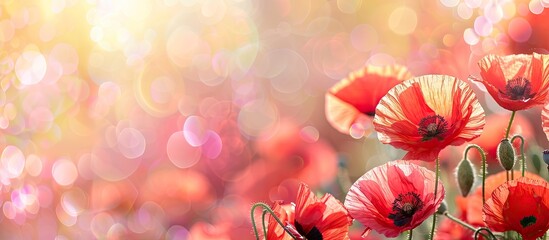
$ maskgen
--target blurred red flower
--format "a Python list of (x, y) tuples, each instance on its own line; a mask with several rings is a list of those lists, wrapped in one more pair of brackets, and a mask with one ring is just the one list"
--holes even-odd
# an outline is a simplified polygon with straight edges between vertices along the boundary
[(395, 147), (410, 151), (402, 158), (406, 160), (413, 160), (434, 161), (442, 149), (449, 145), (460, 145), (479, 136), (485, 124), (485, 114), (472, 89), (464, 82), (454, 77), (445, 75), (426, 75), (407, 80), (391, 89), (382, 99), (379, 104), (373, 122), (380, 141), (385, 144), (389, 143)]
[[(474, 232), (470, 230), (465, 228), (457, 223), (447, 218), (443, 218), (440, 224), (437, 229), (436, 235), (434, 236), (434, 240), (473, 240)], [(478, 239), (483, 239), (482, 236)]]
[(543, 104), (549, 92), (549, 74), (548, 70), (549, 60), (549, 55), (534, 53), (529, 55), (525, 54), (499, 56), (490, 54), (486, 56), (479, 61), (480, 72), (482, 79), (472, 79), (475, 81), (481, 82), (486, 88), (489, 93), (500, 106), (508, 110), (513, 111), (528, 109), (534, 106)]
[[(290, 231), (298, 239), (317, 239), (332, 240), (349, 239), (348, 233), (352, 220), (349, 216), (348, 212), (342, 204), (330, 194), (325, 194), (322, 198), (318, 198), (305, 184), (301, 183), (298, 192), (295, 204), (281, 204), (278, 202), (274, 202), (273, 210), (277, 216), (285, 225), (284, 227)], [(269, 216), (268, 223), (267, 240), (286, 239), (290, 240), (293, 239), (276, 221), (272, 216)]]
[(544, 235), (549, 228), (549, 215), (546, 214), (549, 210), (549, 187), (546, 181), (542, 181), (525, 178), (521, 178), (504, 183), (495, 189), (490, 198), (486, 202), (483, 208), (483, 218), (488, 227), (496, 231), (508, 231), (513, 230), (521, 234), (524, 240), (533, 240)]
[[(473, 140), (470, 142), (478, 145), (483, 148), (483, 149), (487, 155), (487, 162), (497, 162), (496, 154), (498, 145), (505, 136), (505, 130), (509, 123), (510, 113), (505, 114), (491, 114), (486, 117), (486, 124), (480, 137)], [(533, 132), (532, 125), (528, 119), (519, 114), (516, 114), (510, 131), (510, 135), (519, 134), (526, 140), (525, 145), (525, 151), (527, 148), (528, 139), (533, 139), (534, 135)], [(481, 158), (477, 151), (471, 151), (468, 153), (474, 155), (469, 155), (470, 159), (479, 161)], [(517, 151), (517, 155), (520, 154), (519, 150), (520, 142), (521, 141), (517, 140), (512, 143)]]
[(230, 240), (231, 238), (227, 225), (216, 226), (205, 222), (199, 222), (195, 223), (192, 227), (189, 232), (189, 236), (190, 240)]
[(330, 124), (336, 129), (342, 133), (349, 134), (353, 137), (358, 138), (369, 135), (372, 129), (371, 124), (372, 118), (375, 114), (375, 110), (381, 98), (393, 87), (402, 81), (412, 77), (411, 73), (403, 66), (398, 65), (382, 66), (375, 66), (369, 65), (357, 71), (350, 73), (348, 77), (342, 80), (332, 87), (326, 94), (326, 117)]
[[(443, 217), (437, 230), (434, 240), (473, 240), (474, 232), (464, 227), (453, 221), (448, 218)], [(467, 199), (457, 194), (455, 201), (457, 213), (453, 215), (463, 221), (466, 221), (467, 213)], [(483, 239), (481, 235), (478, 239)]]
[(435, 173), (425, 168), (406, 161), (396, 160), (374, 168), (369, 171), (357, 180), (350, 189), (344, 203), (352, 217), (364, 225), (366, 229), (363, 235), (364, 237), (372, 230), (389, 237), (395, 237), (407, 230), (413, 229), (419, 225), (437, 210), (444, 198), (445, 192), (444, 188), (441, 182), (438, 183), (438, 188), (435, 199), (434, 193), (435, 183)]
[(295, 195), (291, 191), (297, 189), (299, 181), (304, 182), (314, 189), (318, 186), (327, 184), (333, 181), (337, 174), (338, 168), (337, 155), (333, 148), (321, 139), (313, 138), (302, 131), (295, 122), (287, 121), (282, 121), (275, 130), (269, 130), (263, 133), (258, 140), (256, 147), (259, 158), (255, 161), (242, 172), (247, 173), (230, 187), (230, 191), (253, 202), (279, 200), (293, 201)]

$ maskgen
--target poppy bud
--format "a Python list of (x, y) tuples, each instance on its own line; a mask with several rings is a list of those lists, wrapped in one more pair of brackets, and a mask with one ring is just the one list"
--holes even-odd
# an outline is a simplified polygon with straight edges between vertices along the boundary
[(497, 148), (497, 157), (499, 161), (501, 166), (507, 171), (512, 170), (515, 162), (515, 153), (514, 149), (512, 145), (508, 139), (502, 139)]
[(543, 151), (543, 159), (545, 163), (549, 165), (549, 149), (547, 149)]
[(460, 189), (462, 196), (466, 197), (470, 191), (475, 181), (475, 177), (476, 175), (473, 168), (472, 163), (468, 160), (463, 159), (458, 165), (456, 174), (458, 185)]
[(445, 200), (443, 200), (440, 205), (436, 212), (437, 214), (441, 214), (441, 215), (447, 212), (447, 205)]
[(535, 169), (537, 173), (539, 173), (541, 169), (541, 159), (539, 155), (534, 153), (534, 155), (533, 153), (531, 157), (533, 165), (533, 166)]

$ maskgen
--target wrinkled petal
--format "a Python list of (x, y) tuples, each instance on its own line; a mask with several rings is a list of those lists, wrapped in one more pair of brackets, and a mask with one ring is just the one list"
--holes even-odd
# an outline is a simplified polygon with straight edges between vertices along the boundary
[(483, 208), (483, 219), (487, 226), (496, 231), (515, 231), (522, 235), (523, 239), (528, 240), (533, 240), (544, 235), (549, 228), (549, 215), (546, 214), (549, 210), (549, 187), (546, 181), (535, 180), (524, 177), (518, 179), (509, 181), (501, 185), (493, 191), (491, 198), (487, 200)]
[(541, 116), (542, 122), (542, 127), (545, 134), (548, 140), (549, 138), (549, 102), (548, 102), (544, 105)]
[[(527, 109), (537, 105), (544, 104), (549, 90), (549, 55), (534, 53), (532, 54), (523, 54), (502, 56), (488, 55), (481, 59), (478, 64), (480, 68), (481, 79), (471, 78), (475, 81), (482, 83), (486, 88), (489, 93), (500, 106), (511, 111), (515, 111)], [(520, 99), (513, 99), (505, 94), (507, 84), (512, 80), (523, 77), (528, 80), (531, 85), (531, 96), (526, 96)]]
[[(356, 138), (369, 135), (373, 131), (371, 123), (365, 119), (371, 119), (380, 100), (390, 89), (402, 81), (411, 78), (412, 76), (406, 67), (400, 65), (378, 66), (369, 65), (357, 71), (350, 73), (348, 77), (335, 84), (325, 95), (325, 111), (328, 122), (338, 131), (345, 134), (350, 134)], [(350, 131), (353, 127), (359, 129), (360, 133), (354, 134)]]
[[(349, 239), (348, 234), (352, 220), (342, 203), (329, 194), (325, 194), (322, 198), (318, 198), (305, 184), (301, 183), (298, 191), (294, 210), (289, 212), (281, 208), (276, 202), (273, 209), (280, 218), (285, 221), (286, 226), (295, 236), (299, 235), (306, 238), (308, 234), (321, 234), (322, 239), (338, 240), (339, 239)], [(281, 231), (285, 230), (272, 218), (269, 218), (268, 239), (292, 239), (288, 233)]]
[[(426, 161), (434, 161), (440, 151), (449, 145), (460, 145), (479, 136), (485, 124), (485, 116), (484, 111), (473, 91), (466, 83), (454, 77), (443, 75), (427, 75), (407, 80), (391, 89), (381, 100), (376, 111), (373, 123), (379, 139), (383, 143), (389, 144), (410, 152), (402, 159), (416, 159)], [(441, 131), (434, 136), (426, 135), (419, 130), (429, 127), (428, 122), (435, 118), (439, 119)]]
[[(366, 231), (373, 230), (388, 237), (395, 237), (407, 230), (415, 228), (436, 211), (444, 198), (445, 192), (444, 187), (439, 180), (436, 199), (434, 195), (435, 181), (435, 173), (423, 167), (410, 163), (409, 161), (397, 160), (385, 164), (372, 169), (359, 178), (351, 187), (346, 197), (344, 204), (352, 217), (361, 223), (366, 227)], [(397, 198), (404, 196), (410, 196), (410, 194), (415, 195), (420, 202), (422, 207), (418, 208), (409, 221), (402, 225), (397, 225), (398, 221), (389, 216), (395, 213), (393, 208)]]

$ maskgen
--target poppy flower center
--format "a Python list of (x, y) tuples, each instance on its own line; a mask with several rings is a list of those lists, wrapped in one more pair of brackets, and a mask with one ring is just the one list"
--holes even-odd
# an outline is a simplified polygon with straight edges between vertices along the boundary
[(297, 239), (316, 240), (323, 240), (323, 238), (322, 234), (317, 227), (313, 227), (309, 232), (305, 232), (305, 231), (301, 225), (300, 226), (299, 222), (295, 221), (295, 228), (297, 231), (301, 236), (302, 237)]
[(518, 77), (516, 78), (508, 81), (505, 87), (505, 91), (501, 91), (499, 92), (503, 94), (512, 100), (527, 100), (533, 97), (534, 93), (532, 93), (532, 85), (529, 80), (523, 77)]
[(422, 141), (427, 141), (435, 138), (439, 140), (443, 140), (443, 135), (447, 132), (448, 128), (448, 124), (446, 120), (442, 116), (438, 115), (434, 115), (432, 116), (424, 117), (419, 123), (418, 129), (418, 133), (422, 136)]
[(521, 221), (520, 219), (520, 223), (524, 229), (525, 228), (527, 227), (535, 224), (537, 219), (533, 216), (526, 216), (528, 217), (524, 217)]
[(424, 204), (417, 193), (411, 192), (406, 193), (398, 195), (393, 202), (392, 211), (388, 216), (388, 218), (393, 220), (394, 225), (400, 227), (404, 226), (409, 223), (410, 223), (415, 213), (423, 208)]

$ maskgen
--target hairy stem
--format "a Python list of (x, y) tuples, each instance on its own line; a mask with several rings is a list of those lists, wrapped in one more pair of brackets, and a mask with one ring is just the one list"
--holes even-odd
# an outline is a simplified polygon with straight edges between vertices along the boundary
[(520, 146), (521, 162), (521, 172), (523, 178), (525, 174), (526, 163), (525, 165), (525, 162), (524, 145), (525, 141), (523, 137), (521, 135), (517, 134), (511, 138), (511, 143), (517, 138), (521, 140)]
[(484, 150), (479, 146), (475, 144), (469, 144), (465, 150), (464, 155), (464, 159), (467, 160), (467, 156), (468, 152), (471, 148), (474, 148), (478, 150), (481, 156), (482, 160), (482, 200), (483, 206), (485, 203), (485, 189), (486, 169), (486, 156)]
[[(434, 198), (433, 198), (436, 202), (437, 193), (438, 189), (439, 173), (439, 160), (438, 155), (435, 161), (435, 174), (436, 176), (435, 181)], [(434, 236), (435, 229), (436, 225), (436, 221), (437, 213), (433, 214), (433, 221), (430, 235), (430, 239), (433, 240)]]
[(512, 126), (512, 123), (514, 119), (516, 112), (517, 111), (512, 111), (512, 112), (509, 122), (508, 126), (506, 130), (505, 139), (508, 139), (511, 126)]
[(258, 202), (253, 205), (251, 209), (251, 219), (254, 235), (255, 233), (256, 239), (256, 240), (260, 240), (259, 235), (255, 222), (254, 212), (256, 207), (261, 207), (273, 217), (277, 222), (293, 239), (297, 239), (285, 226), (268, 205), (264, 203), (260, 202)]
[(413, 229), (410, 229), (409, 232), (407, 240), (408, 238), (408, 240), (412, 240), (413, 234)]

